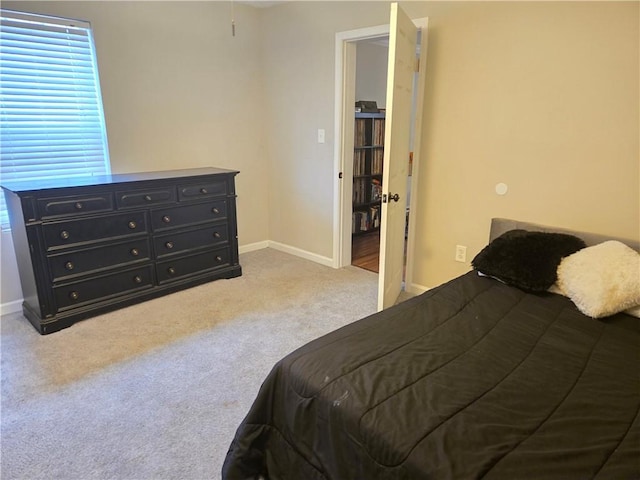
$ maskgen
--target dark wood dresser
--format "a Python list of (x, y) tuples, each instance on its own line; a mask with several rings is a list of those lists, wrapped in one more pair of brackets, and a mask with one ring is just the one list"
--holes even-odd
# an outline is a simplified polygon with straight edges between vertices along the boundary
[(42, 183), (28, 182), (2, 185), (8, 207), (13, 239), (24, 299), (23, 313), (41, 334), (48, 334), (69, 326), (79, 320), (216, 279), (240, 276), (237, 233), (235, 179), (236, 171), (213, 168), (194, 169), (101, 176)]

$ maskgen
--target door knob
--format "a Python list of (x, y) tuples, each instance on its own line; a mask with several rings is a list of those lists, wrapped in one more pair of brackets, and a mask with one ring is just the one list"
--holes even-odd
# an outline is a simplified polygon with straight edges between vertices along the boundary
[[(382, 202), (385, 203), (387, 203), (393, 201), (398, 202), (400, 197), (399, 198), (399, 194), (393, 194), (389, 193), (387, 197), (387, 194), (383, 194)], [(388, 197), (388, 201), (387, 199)]]

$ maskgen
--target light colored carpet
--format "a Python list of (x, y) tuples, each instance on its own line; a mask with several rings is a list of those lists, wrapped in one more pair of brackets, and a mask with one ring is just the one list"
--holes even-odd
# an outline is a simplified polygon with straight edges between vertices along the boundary
[(132, 479), (218, 479), (226, 451), (237, 427), (248, 410), (264, 378), (276, 361), (305, 342), (376, 311), (377, 275), (355, 267), (333, 269), (270, 249), (240, 255), (244, 275), (235, 279), (217, 281), (80, 322), (67, 329), (41, 337), (20, 313), (1, 318), (1, 479), (17, 479)]

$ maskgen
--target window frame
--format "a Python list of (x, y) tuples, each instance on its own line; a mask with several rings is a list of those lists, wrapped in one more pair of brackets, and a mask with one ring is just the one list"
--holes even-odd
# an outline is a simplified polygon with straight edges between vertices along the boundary
[[(23, 184), (36, 181), (63, 179), (110, 175), (111, 171), (107, 133), (93, 31), (88, 21), (4, 9), (0, 9), (0, 184)], [(9, 226), (4, 197), (0, 195), (0, 225), (4, 230)]]

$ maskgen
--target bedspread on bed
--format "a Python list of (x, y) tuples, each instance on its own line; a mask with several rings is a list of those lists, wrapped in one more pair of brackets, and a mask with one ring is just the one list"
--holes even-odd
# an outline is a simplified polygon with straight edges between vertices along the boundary
[(395, 479), (640, 478), (640, 403), (640, 320), (623, 314), (597, 321), (580, 314), (569, 299), (553, 294), (533, 295), (472, 272), (394, 307), (354, 323), (311, 342), (281, 360), (270, 373), (232, 443), (223, 468), (223, 479), (232, 480), (255, 478), (259, 473), (270, 479), (323, 479), (346, 480)]

